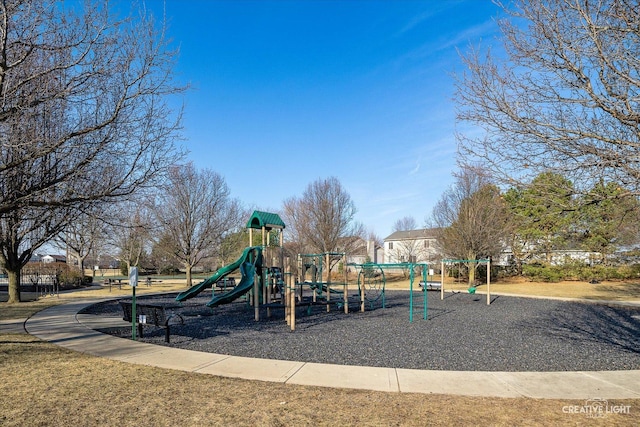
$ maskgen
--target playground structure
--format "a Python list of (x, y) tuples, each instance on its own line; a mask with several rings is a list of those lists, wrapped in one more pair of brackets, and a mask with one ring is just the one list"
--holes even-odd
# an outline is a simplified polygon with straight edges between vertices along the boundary
[[(364, 301), (368, 301), (372, 309), (376, 301), (381, 300), (382, 308), (385, 308), (386, 301), (385, 296), (386, 278), (384, 270), (408, 270), (410, 278), (410, 308), (409, 321), (413, 323), (414, 299), (414, 283), (416, 275), (416, 270), (421, 270), (422, 283), (427, 283), (428, 264), (424, 263), (390, 263), (386, 264), (376, 263), (366, 263), (362, 264), (348, 264), (360, 269), (358, 276), (358, 286), (361, 296), (362, 304), (361, 311), (364, 311)], [(422, 287), (422, 294), (423, 320), (428, 320), (428, 305), (427, 286)]]
[[(441, 295), (441, 300), (444, 299), (444, 283), (445, 271), (446, 273), (445, 267), (450, 265), (457, 264), (463, 265), (464, 264), (471, 265), (474, 269), (476, 265), (484, 263), (487, 265), (487, 272), (486, 281), (487, 285), (486, 298), (486, 304), (489, 305), (491, 304), (490, 288), (490, 282), (491, 260), (489, 259), (468, 260), (460, 259), (443, 259), (441, 262), (441, 285), (440, 289)], [(471, 286), (468, 290), (469, 293), (475, 293), (475, 286)], [(460, 268), (457, 269), (460, 271)]]
[[(367, 303), (372, 310), (378, 302), (385, 309), (385, 289), (386, 279), (384, 271), (390, 269), (408, 269), (410, 273), (410, 321), (413, 321), (413, 289), (416, 270), (421, 269), (423, 280), (426, 284), (428, 265), (412, 263), (392, 264), (367, 263), (363, 264), (347, 264), (346, 253), (330, 252), (315, 254), (299, 254), (297, 258), (297, 275), (292, 274), (288, 258), (286, 269), (283, 248), (283, 231), (286, 226), (277, 214), (258, 211), (254, 211), (247, 224), (249, 231), (249, 247), (245, 248), (237, 260), (219, 269), (209, 278), (178, 294), (175, 300), (182, 302), (197, 295), (205, 289), (212, 289), (212, 298), (206, 305), (213, 308), (219, 305), (233, 302), (242, 296), (248, 295), (248, 304), (253, 307), (255, 322), (260, 320), (261, 307), (266, 309), (267, 317), (271, 317), (272, 309), (284, 309), (284, 316), (291, 330), (295, 330), (296, 318), (296, 308), (304, 305), (309, 313), (313, 305), (324, 305), (329, 313), (331, 305), (335, 303), (338, 309), (343, 309), (345, 314), (349, 313), (350, 301), (347, 266), (359, 268), (356, 297), (359, 311), (364, 312)], [(227, 282), (236, 283), (227, 277), (236, 271), (240, 272), (241, 278), (238, 283), (227, 288)], [(427, 319), (427, 297), (426, 286), (423, 290), (423, 319)], [(254, 230), (261, 230), (261, 245), (254, 245)], [(337, 265), (339, 280), (335, 280), (336, 274), (331, 270)], [(222, 290), (216, 293), (216, 288), (221, 286)]]
[[(298, 271), (299, 275), (295, 281), (297, 287), (296, 292), (300, 296), (299, 301), (301, 301), (305, 287), (313, 291), (310, 302), (315, 303), (324, 301), (328, 312), (330, 309), (330, 304), (332, 300), (332, 295), (336, 296), (339, 306), (344, 308), (344, 312), (348, 313), (349, 309), (348, 300), (348, 284), (345, 267), (346, 263), (346, 254), (329, 252), (318, 254), (298, 254)], [(332, 281), (332, 264), (338, 264), (343, 266), (342, 277), (342, 281)]]
[[(245, 248), (240, 257), (232, 263), (217, 270), (214, 275), (181, 293), (176, 297), (177, 301), (182, 302), (197, 295), (204, 290), (210, 288), (212, 289), (212, 299), (206, 305), (213, 308), (221, 304), (229, 303), (248, 293), (250, 297), (249, 301), (255, 311), (255, 321), (259, 320), (260, 314), (260, 306), (270, 304), (276, 293), (282, 293), (284, 283), (282, 270), (283, 258), (282, 248), (284, 224), (277, 214), (258, 211), (254, 211), (247, 224), (249, 231), (249, 247)], [(216, 295), (213, 291), (219, 281), (225, 280), (227, 276), (236, 271), (240, 271), (241, 279), (237, 285)], [(253, 246), (253, 233), (255, 229), (261, 230), (262, 246)], [(272, 233), (277, 234), (279, 238), (277, 244), (272, 245), (271, 239)]]
[[(271, 309), (284, 308), (286, 321), (294, 331), (296, 306), (326, 305), (326, 310), (330, 311), (330, 305), (334, 300), (347, 314), (349, 309), (348, 296), (348, 288), (345, 271), (344, 281), (332, 282), (329, 268), (324, 268), (337, 260), (344, 266), (346, 261), (345, 254), (335, 253), (300, 255), (299, 260), (305, 260), (309, 267), (305, 269), (304, 262), (300, 261), (300, 271), (312, 274), (311, 280), (299, 279), (291, 274), (289, 265), (284, 269), (283, 237), (284, 223), (277, 214), (255, 211), (247, 223), (249, 231), (249, 245), (236, 261), (219, 269), (209, 278), (181, 293), (176, 297), (177, 301), (182, 302), (197, 295), (206, 289), (212, 288), (212, 298), (206, 305), (211, 308), (234, 301), (248, 293), (248, 302), (254, 309), (254, 320), (260, 320), (260, 308), (266, 308), (267, 317), (271, 317)], [(237, 271), (241, 272), (241, 280), (234, 287), (226, 288), (227, 276)], [(254, 230), (261, 230), (261, 245), (254, 245)], [(224, 290), (218, 294), (214, 292), (217, 283), (222, 281), (225, 286)], [(311, 296), (305, 294), (305, 290), (311, 291)], [(331, 297), (338, 294), (342, 296), (335, 299)], [(322, 279), (326, 272), (326, 280)]]
[[(267, 306), (267, 317), (271, 316), (270, 306), (281, 306), (282, 302), (275, 301), (277, 294), (280, 294), (280, 300), (284, 299), (284, 259), (283, 246), (284, 240), (283, 235), (285, 224), (277, 214), (258, 211), (254, 211), (247, 224), (249, 231), (249, 243), (251, 247), (254, 241), (253, 230), (260, 230), (262, 247), (266, 261), (260, 267), (259, 280), (253, 280), (253, 291), (250, 297), (250, 303), (254, 308), (254, 317), (257, 322), (260, 318), (260, 305)], [(277, 242), (270, 241), (274, 234), (278, 237)]]
[[(346, 253), (339, 253), (328, 252), (317, 254), (298, 254), (297, 261), (297, 276), (288, 275), (288, 280), (285, 298), (285, 316), (290, 329), (295, 331), (296, 317), (296, 307), (305, 306), (309, 312), (313, 305), (326, 305), (326, 312), (330, 311), (331, 304), (335, 302), (338, 309), (343, 309), (345, 314), (349, 313), (349, 293), (346, 269)], [(341, 281), (332, 281), (332, 265), (342, 265)]]
[[(362, 298), (363, 305), (365, 301), (369, 304), (369, 308), (373, 309), (376, 303), (380, 300), (382, 309), (386, 307), (385, 291), (386, 281), (384, 270), (378, 263), (366, 263), (364, 264), (350, 264), (359, 269), (357, 283), (359, 291), (363, 297)], [(364, 311), (364, 306), (362, 306), (360, 310)]]

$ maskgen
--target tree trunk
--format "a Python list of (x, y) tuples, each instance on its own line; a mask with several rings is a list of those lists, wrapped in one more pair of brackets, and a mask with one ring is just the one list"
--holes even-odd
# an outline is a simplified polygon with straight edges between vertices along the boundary
[(476, 268), (475, 267), (475, 263), (468, 262), (470, 263), (467, 264), (468, 270), (468, 284), (470, 287), (474, 286), (475, 282), (475, 272)]
[(21, 302), (20, 287), (20, 269), (16, 270), (9, 268), (5, 268), (8, 278), (8, 302), (9, 304)]
[(477, 260), (477, 255), (474, 253), (469, 253), (467, 256), (467, 263), (466, 263), (468, 271), (468, 285), (471, 287), (475, 285), (475, 275), (477, 263), (473, 262), (471, 262)]
[(186, 272), (186, 283), (187, 287), (191, 287), (192, 285), (192, 269), (191, 265), (187, 264), (185, 264)]
[[(87, 256), (86, 255), (82, 257), (79, 257), (79, 266), (81, 273), (81, 274), (84, 279), (85, 271), (85, 260)], [(92, 267), (92, 276), (95, 277), (95, 271)]]
[(522, 258), (518, 256), (514, 256), (513, 261), (514, 261), (516, 270), (516, 274), (517, 276), (521, 276), (522, 274), (523, 263)]
[(328, 252), (326, 255), (327, 281), (329, 284), (331, 281), (331, 272), (332, 268), (331, 261), (331, 256)]

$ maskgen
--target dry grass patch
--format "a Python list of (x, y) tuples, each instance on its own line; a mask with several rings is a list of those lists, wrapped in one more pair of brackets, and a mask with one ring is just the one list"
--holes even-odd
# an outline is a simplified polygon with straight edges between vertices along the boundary
[[(17, 319), (27, 318), (35, 313), (53, 305), (61, 304), (73, 299), (82, 299), (115, 298), (128, 297), (132, 295), (132, 287), (123, 284), (120, 290), (117, 285), (112, 287), (106, 286), (82, 288), (71, 291), (61, 293), (58, 295), (46, 296), (34, 301), (26, 301), (15, 304), (9, 304), (5, 302), (0, 302), (0, 320)], [(173, 280), (164, 280), (160, 283), (156, 282), (150, 287), (139, 285), (136, 289), (136, 295), (146, 295), (154, 293), (175, 292), (186, 290), (185, 279), (175, 279)]]
[(605, 419), (591, 420), (582, 415), (564, 414), (562, 408), (567, 405), (583, 405), (584, 401), (526, 399), (507, 399), (390, 393), (300, 386), (230, 379), (128, 364), (75, 353), (23, 334), (0, 335), (0, 377), (0, 425), (7, 426), (127, 426), (142, 425), (165, 426), (197, 426), (222, 425), (245, 426), (334, 426), (355, 425), (372, 426), (479, 425), (509, 426), (514, 425), (592, 425), (623, 426), (637, 424), (640, 420), (640, 399), (615, 401), (616, 405), (631, 405), (631, 415), (608, 415)]
[[(633, 301), (640, 301), (640, 283), (634, 282), (604, 282), (596, 284), (576, 281), (565, 281), (556, 283), (532, 282), (522, 279), (515, 278), (489, 284), (491, 293), (501, 294), (524, 295), (546, 297), (577, 298), (592, 300)], [(411, 282), (407, 279), (387, 280), (386, 289), (409, 289)], [(448, 280), (445, 284), (445, 291), (452, 291), (467, 292), (469, 286), (465, 283), (455, 283)], [(477, 287), (478, 292), (486, 292), (486, 284), (482, 284)], [(420, 290), (418, 284), (420, 280), (416, 279), (414, 283), (414, 290)]]
[(29, 317), (39, 311), (51, 306), (63, 303), (65, 301), (55, 298), (49, 298), (51, 297), (33, 301), (22, 302), (17, 304), (8, 304), (5, 302), (0, 302), (0, 320), (19, 319), (24, 319)]
[[(577, 298), (595, 300), (630, 301), (640, 301), (640, 283), (622, 282), (605, 282), (597, 284), (591, 284), (586, 282), (570, 281), (566, 281), (555, 283), (548, 283), (521, 281), (513, 281), (511, 282), (499, 282), (490, 284), (490, 289), (492, 293), (498, 293), (524, 295), (572, 298)], [(486, 291), (486, 284), (478, 286), (478, 291)], [(458, 286), (453, 289), (466, 290), (468, 286)], [(452, 287), (445, 285), (445, 289)]]
[[(128, 285), (123, 284), (120, 289), (117, 285), (108, 286), (100, 285), (100, 288), (93, 287), (82, 289), (66, 293), (60, 294), (60, 299), (91, 298), (114, 298), (132, 295), (132, 287)], [(178, 292), (186, 289), (186, 279), (174, 279), (170, 280), (164, 280), (161, 282), (153, 282), (152, 286), (148, 286), (144, 285), (144, 281), (141, 281), (136, 288), (136, 295), (141, 295), (164, 292)]]

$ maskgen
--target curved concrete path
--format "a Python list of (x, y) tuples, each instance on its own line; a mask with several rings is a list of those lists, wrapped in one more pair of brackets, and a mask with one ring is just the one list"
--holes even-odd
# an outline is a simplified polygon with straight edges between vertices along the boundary
[(547, 398), (554, 399), (640, 399), (640, 370), (623, 371), (573, 372), (496, 372), (420, 370), (323, 364), (239, 357), (178, 349), (138, 342), (115, 337), (101, 333), (93, 329), (110, 325), (124, 324), (121, 318), (77, 314), (81, 309), (96, 302), (95, 300), (72, 302), (49, 308), (38, 313), (26, 321), (25, 328), (29, 334), (71, 350), (130, 363), (229, 377), (304, 385), (373, 390), (391, 392), (431, 393), (474, 396)]

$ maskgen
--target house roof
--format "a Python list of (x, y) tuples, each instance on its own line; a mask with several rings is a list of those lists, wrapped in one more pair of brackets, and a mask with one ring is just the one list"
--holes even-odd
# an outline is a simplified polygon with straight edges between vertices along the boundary
[(285, 225), (281, 218), (280, 218), (278, 214), (259, 211), (255, 210), (253, 213), (247, 223), (246, 227), (252, 229), (262, 229), (263, 227), (267, 229), (284, 229)]
[(52, 259), (59, 262), (66, 262), (66, 257), (65, 255), (55, 254), (46, 254), (48, 255), (40, 256), (40, 260), (47, 258), (48, 259)]
[(438, 228), (431, 228), (429, 229), (422, 229), (401, 231), (397, 231), (386, 237), (383, 241), (394, 240), (405, 240), (428, 239), (433, 239), (437, 238)]

